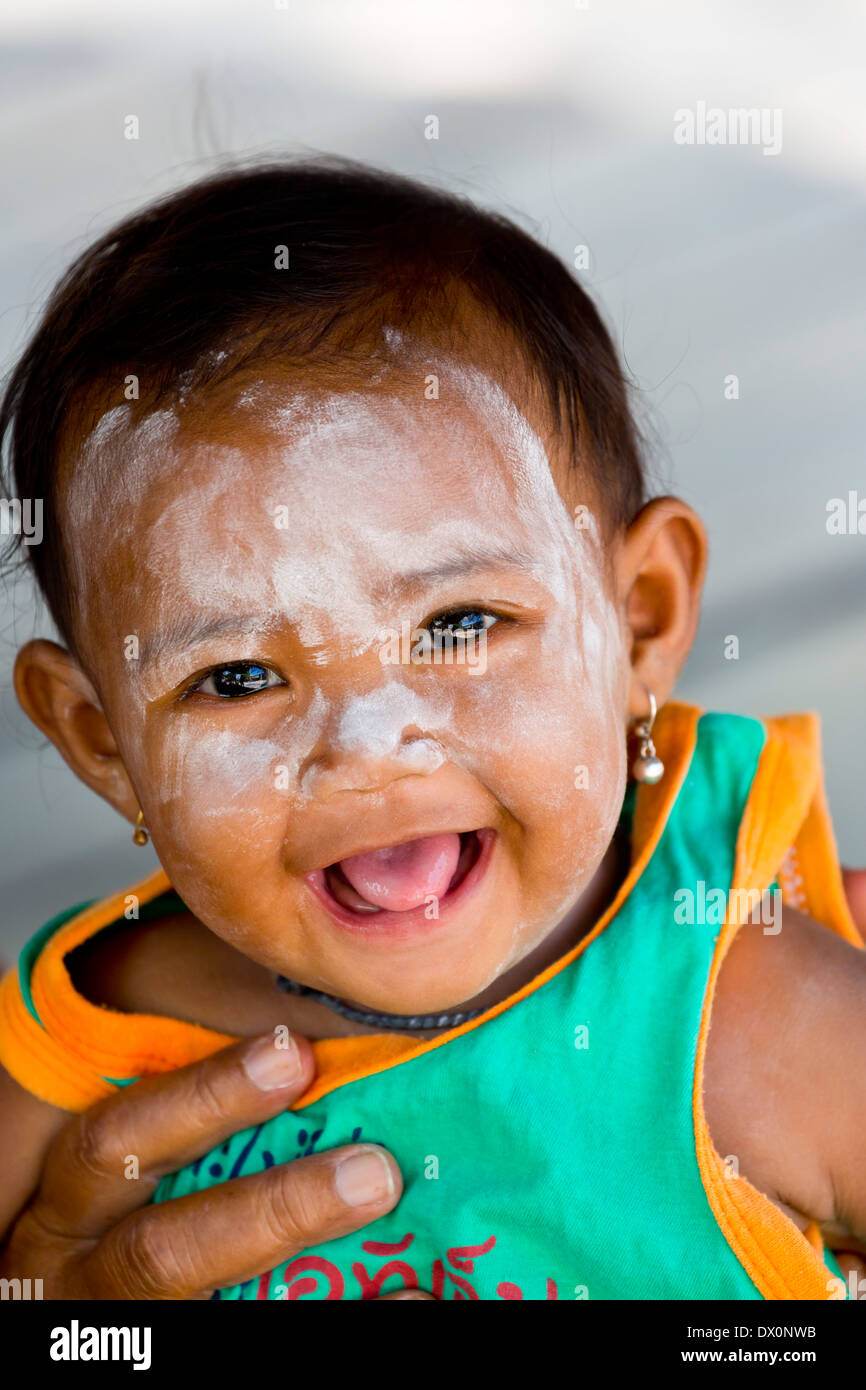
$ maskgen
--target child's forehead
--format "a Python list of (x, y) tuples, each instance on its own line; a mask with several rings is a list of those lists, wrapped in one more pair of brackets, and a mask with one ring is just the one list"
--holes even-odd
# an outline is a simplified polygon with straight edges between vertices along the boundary
[(408, 525), (458, 507), (466, 514), (496, 512), (496, 519), (537, 527), (541, 513), (549, 519), (563, 508), (544, 441), (503, 388), (478, 369), (439, 356), (399, 362), (373, 362), (365, 380), (291, 374), (277, 367), (228, 382), (219, 391), (189, 405), (181, 401), (138, 415), (130, 404), (105, 411), (80, 448), (64, 499), (71, 538), (95, 533), (97, 519), (110, 515), (122, 540), (123, 524), (139, 529), (170, 524), (182, 517), (184, 496), (201, 521), (202, 497), (221, 497), (247, 512), (265, 509), (269, 519), (280, 500), (292, 506), (296, 530), (330, 502), (332, 528), (349, 516), (384, 507), (395, 525), (401, 517)]
[[(79, 542), (74, 566), (84, 608), (102, 607), (106, 594), (122, 613), (130, 601), (141, 619), (156, 603), (164, 622), (166, 605), (199, 602), (243, 610), (252, 603), (310, 609), (310, 593), (349, 630), (360, 631), (370, 618), (368, 597), (394, 575), (476, 552), (520, 552), (553, 585), (562, 585), (564, 551), (573, 541), (571, 518), (553, 479), (545, 443), (509, 395), (486, 373), (441, 355), (413, 358), (411, 344), (398, 361), (375, 362), (363, 379), (317, 374), (301, 377), (276, 369), (227, 382), (223, 390), (193, 410), (176, 405), (137, 417), (123, 406), (105, 414), (86, 440), (67, 500), (71, 533)], [(318, 632), (321, 623), (309, 619), (307, 629)]]

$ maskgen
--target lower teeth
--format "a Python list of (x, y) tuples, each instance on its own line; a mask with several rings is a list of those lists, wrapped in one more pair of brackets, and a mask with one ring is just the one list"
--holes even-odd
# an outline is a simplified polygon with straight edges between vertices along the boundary
[[(378, 914), (383, 910), (373, 904), (364, 902), (352, 887), (348, 884), (335, 866), (331, 866), (327, 871), (326, 876), (327, 885), (331, 894), (340, 905), (354, 912), (365, 914)], [(358, 901), (347, 902), (343, 900), (350, 895)]]

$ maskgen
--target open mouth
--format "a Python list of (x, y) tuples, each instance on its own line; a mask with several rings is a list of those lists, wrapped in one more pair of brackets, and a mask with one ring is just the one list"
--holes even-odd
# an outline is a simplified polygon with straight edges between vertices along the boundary
[(472, 887), (484, 873), (495, 836), (493, 829), (481, 829), (435, 835), (352, 856), (308, 875), (308, 882), (322, 902), (339, 921), (372, 927), (401, 923), (408, 927), (418, 919), (433, 923)]

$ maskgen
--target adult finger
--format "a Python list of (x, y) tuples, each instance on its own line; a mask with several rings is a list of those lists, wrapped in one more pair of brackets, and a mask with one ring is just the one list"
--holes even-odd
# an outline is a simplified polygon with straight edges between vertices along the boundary
[(61, 1236), (96, 1238), (116, 1224), (118, 1220), (149, 1201), (160, 1178), (192, 1162), (233, 1135), (286, 1109), (308, 1086), (315, 1072), (311, 1050), (305, 1038), (280, 1032), (237, 1043), (191, 1065), (141, 1081), (100, 1102), (78, 1116), (60, 1131), (49, 1150), (39, 1191), (31, 1209), (32, 1217), (44, 1228)]
[(378, 1145), (360, 1144), (323, 1152), (135, 1212), (78, 1258), (75, 1279), (86, 1291), (82, 1296), (99, 1299), (188, 1299), (200, 1293), (245, 1282), (297, 1256), (307, 1247), (339, 1238), (396, 1206), (402, 1191), (401, 1175), (393, 1158)]

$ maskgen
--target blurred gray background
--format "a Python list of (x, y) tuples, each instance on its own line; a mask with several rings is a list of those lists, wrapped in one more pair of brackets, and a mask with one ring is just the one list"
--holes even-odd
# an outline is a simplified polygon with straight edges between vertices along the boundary
[[(204, 172), (224, 153), (332, 151), (433, 180), (515, 216), (571, 265), (576, 245), (590, 248), (582, 281), (599, 302), (637, 388), (640, 417), (650, 435), (653, 484), (681, 493), (709, 524), (712, 557), (700, 634), (677, 694), (708, 707), (758, 714), (815, 708), (823, 718), (826, 773), (840, 851), (847, 863), (866, 864), (866, 534), (827, 534), (827, 502), (855, 490), (866, 501), (862, 397), (866, 348), (863, 260), (866, 243), (866, 7), (858, 0), (706, 3), (634, 0), (381, 0), (154, 0), (139, 6), (108, 0), (35, 0), (0, 14), (3, 203), (0, 266), (0, 358), (6, 371), (19, 353), (48, 291), (72, 257), (120, 216)], [(133, 847), (129, 826), (78, 780), (19, 711), (10, 680), (15, 648), (34, 635), (55, 635), (25, 582), (0, 595), (0, 958), (6, 963), (44, 920), (76, 902), (120, 888), (157, 867), (152, 850)], [(759, 144), (675, 144), (674, 112), (700, 104), (781, 111), (782, 150), (767, 156)], [(739, 638), (739, 660), (724, 659), (724, 638)], [(139, 117), (140, 139), (123, 138), (128, 115)], [(739, 378), (739, 400), (725, 399), (725, 377)], [(439, 117), (439, 140), (424, 138), (429, 115)]]

